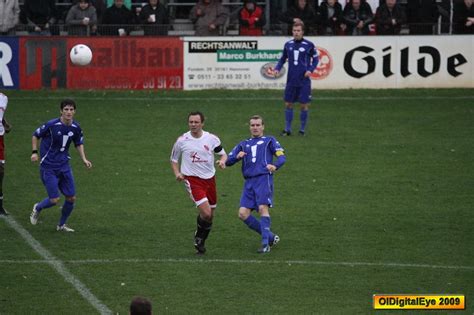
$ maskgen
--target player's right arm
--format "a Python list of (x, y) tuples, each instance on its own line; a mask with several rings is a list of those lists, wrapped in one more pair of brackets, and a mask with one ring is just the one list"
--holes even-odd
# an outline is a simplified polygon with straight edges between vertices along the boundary
[(32, 162), (36, 162), (39, 160), (38, 145), (39, 140), (37, 136), (36, 138), (36, 135), (33, 135), (32, 138), (32, 151), (31, 160)]
[(229, 154), (227, 160), (225, 164), (227, 166), (231, 166), (233, 165), (242, 159), (245, 155), (246, 154), (243, 149), (242, 143), (239, 143), (239, 144), (235, 146)]
[(275, 67), (274, 72), (275, 77), (280, 71), (284, 64), (288, 58), (287, 47), (286, 47), (287, 45), (285, 44), (282, 54), (282, 55), (277, 64)]
[(39, 159), (39, 153), (38, 149), (39, 139), (43, 138), (49, 131), (48, 123), (43, 124), (41, 127), (37, 128), (33, 134), (32, 139), (32, 150), (31, 161), (36, 163)]
[(174, 174), (177, 181), (183, 181), (184, 179), (184, 175), (180, 172), (179, 159), (181, 155), (181, 148), (179, 138), (178, 139), (175, 143), (172, 150), (170, 160), (172, 169)]
[(183, 181), (184, 179), (184, 175), (180, 172), (179, 165), (177, 162), (171, 161), (171, 166), (174, 173), (175, 177), (177, 181)]

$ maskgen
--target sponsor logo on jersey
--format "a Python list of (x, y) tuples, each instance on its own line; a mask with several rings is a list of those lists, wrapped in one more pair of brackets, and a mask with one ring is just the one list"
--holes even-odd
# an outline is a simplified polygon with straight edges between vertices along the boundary
[(201, 158), (197, 152), (194, 152), (190, 154), (191, 162), (194, 163), (205, 163), (209, 161), (205, 159), (203, 159)]

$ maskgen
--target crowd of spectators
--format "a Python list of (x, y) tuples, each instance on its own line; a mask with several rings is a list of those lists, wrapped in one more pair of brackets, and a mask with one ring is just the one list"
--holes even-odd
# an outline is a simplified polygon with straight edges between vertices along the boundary
[[(194, 34), (200, 36), (209, 36), (224, 35), (230, 21), (236, 24), (235, 29), (238, 35), (257, 36), (267, 33), (279, 35), (272, 29), (279, 29), (281, 35), (289, 34), (292, 24), (301, 20), (306, 27), (305, 34), (310, 35), (366, 35), (371, 34), (388, 35), (408, 34), (435, 34), (440, 14), (437, 0), (406, 0), (403, 4), (396, 0), (380, 0), (376, 9), (365, 0), (295, 0), (288, 4), (288, 9), (270, 15), (270, 20), (266, 19), (265, 8), (261, 6), (264, 1), (248, 0), (227, 0), (223, 5), (221, 0), (195, 0), (196, 4), (190, 7), (186, 17), (194, 27)], [(1, 0), (0, 5), (0, 35), (14, 35), (18, 28), (34, 35), (55, 35), (60, 33), (59, 29), (68, 34), (84, 36), (91, 35), (126, 36), (135, 30), (141, 30), (141, 34), (149, 36), (166, 36), (173, 27), (173, 20), (170, 16), (170, 11), (175, 17), (177, 7), (181, 9), (179, 15), (183, 17), (182, 6), (175, 7), (161, 3), (160, 0), (141, 0), (146, 2), (135, 2), (138, 0), (69, 0), (71, 5), (61, 12), (55, 0), (23, 0), (23, 5), (19, 5), (19, 0)], [(474, 34), (474, 11), (473, 0), (453, 0), (452, 32), (456, 34)]]

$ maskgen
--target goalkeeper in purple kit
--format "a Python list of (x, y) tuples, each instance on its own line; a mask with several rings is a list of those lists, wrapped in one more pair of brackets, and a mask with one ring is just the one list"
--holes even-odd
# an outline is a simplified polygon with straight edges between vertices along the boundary
[(305, 136), (305, 130), (308, 117), (308, 111), (311, 100), (311, 82), (310, 75), (316, 68), (319, 61), (315, 45), (311, 42), (303, 38), (304, 30), (304, 23), (300, 21), (294, 23), (292, 30), (293, 35), (293, 39), (285, 43), (282, 56), (278, 62), (273, 72), (275, 76), (279, 73), (285, 62), (288, 60), (288, 69), (287, 80), (284, 97), (285, 105), (285, 119), (286, 123), (285, 128), (280, 135), (284, 136), (288, 136), (292, 134), (291, 126), (293, 118), (293, 103), (300, 102), (300, 124), (299, 135)]
[[(253, 116), (250, 120), (250, 126), (251, 138), (245, 140), (236, 145), (230, 153), (227, 160), (226, 165), (231, 166), (242, 160), (242, 172), (245, 182), (240, 201), (239, 217), (248, 227), (261, 235), (262, 241), (258, 253), (266, 253), (270, 252), (271, 246), (275, 245), (279, 240), (279, 236), (271, 232), (271, 222), (269, 210), (273, 202), (273, 173), (279, 169), (286, 161), (283, 149), (278, 141), (272, 136), (264, 136), (264, 123), (262, 117), (258, 116)], [(260, 214), (260, 221), (250, 213), (255, 210)], [(272, 162), (275, 155), (276, 161)]]

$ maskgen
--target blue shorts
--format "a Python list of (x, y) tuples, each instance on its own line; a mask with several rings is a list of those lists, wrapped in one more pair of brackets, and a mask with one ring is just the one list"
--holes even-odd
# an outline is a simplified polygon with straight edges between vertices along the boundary
[(65, 196), (72, 197), (70, 196), (75, 196), (75, 186), (73, 174), (71, 169), (72, 168), (68, 167), (63, 169), (57, 170), (44, 169), (40, 169), (41, 179), (46, 189), (49, 198), (51, 199), (60, 197), (60, 192)]
[(240, 203), (240, 207), (244, 207), (250, 209), (258, 210), (258, 205), (267, 205), (272, 208), (273, 190), (273, 175), (267, 174), (246, 179), (244, 185), (241, 197)]
[(311, 102), (311, 84), (309, 83), (310, 84), (305, 84), (302, 86), (291, 86), (287, 85), (285, 89), (284, 100), (285, 102), (289, 103), (293, 103), (298, 102), (301, 104), (307, 104)]

